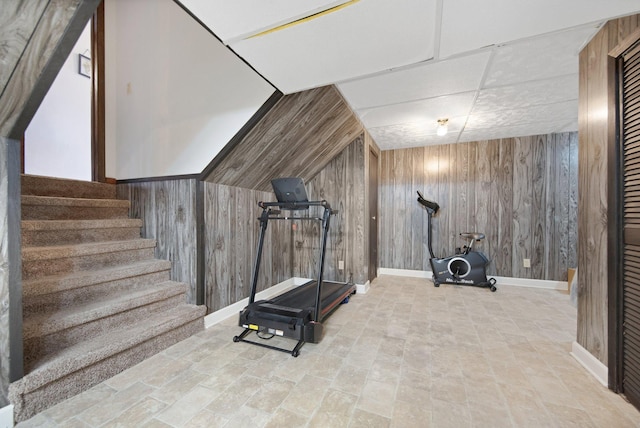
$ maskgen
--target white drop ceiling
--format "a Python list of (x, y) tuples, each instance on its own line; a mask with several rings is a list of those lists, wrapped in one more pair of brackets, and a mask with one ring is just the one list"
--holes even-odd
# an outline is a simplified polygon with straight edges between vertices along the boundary
[[(367, 0), (337, 1), (315, 0), (247, 0), (230, 2), (225, 0), (179, 0), (182, 4), (222, 41), (280, 91), (286, 94), (335, 83), (382, 150), (578, 130), (578, 53), (608, 19), (640, 12), (640, 2), (636, 0), (538, 0), (529, 2), (508, 0)], [(449, 118), (449, 133), (444, 136), (436, 136), (437, 119)]]

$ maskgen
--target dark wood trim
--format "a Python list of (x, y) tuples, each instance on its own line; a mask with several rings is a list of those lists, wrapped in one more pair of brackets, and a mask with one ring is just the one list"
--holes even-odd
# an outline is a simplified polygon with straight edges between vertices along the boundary
[(180, 180), (189, 179), (198, 179), (199, 175), (197, 174), (187, 174), (183, 175), (165, 176), (149, 177), (130, 179), (116, 180), (116, 184), (121, 184), (140, 183), (158, 181)]
[(205, 183), (197, 179), (196, 184), (196, 241), (196, 280), (195, 299), (197, 305), (205, 305), (205, 245), (205, 216), (204, 191)]
[(91, 40), (92, 46), (92, 115), (91, 113), (92, 127), (91, 149), (92, 155), (92, 177), (93, 181), (104, 182), (106, 177), (105, 164), (105, 25), (104, 0), (98, 6), (92, 20)]
[[(39, 72), (32, 83), (29, 95), (22, 106), (21, 110), (11, 125), (11, 129), (8, 134), (9, 138), (19, 141), (37, 111), (59, 72), (96, 9), (99, 0), (83, 0), (79, 5), (58, 42), (50, 53), (45, 65), (41, 67)], [(56, 2), (49, 2), (41, 19), (45, 23), (59, 12), (64, 7)], [(21, 88), (25, 90), (30, 88)]]
[(24, 132), (20, 141), (20, 164), (21, 166), (20, 173), (23, 174), (25, 173), (25, 139)]
[(620, 115), (622, 99), (622, 89), (619, 84), (621, 77), (620, 65), (620, 60), (610, 57), (608, 63), (609, 94), (608, 105), (609, 116), (608, 120), (607, 169), (609, 186), (608, 199), (607, 263), (608, 267), (608, 378), (609, 388), (617, 393), (622, 391), (623, 338), (622, 333), (622, 311), (623, 247), (624, 243), (623, 236), (623, 186), (621, 181), (622, 167), (622, 143), (620, 139)]
[(18, 170), (20, 150), (17, 140), (6, 139), (3, 143), (1, 140), (0, 144), (7, 144), (5, 162), (3, 166), (7, 171), (7, 240), (6, 252), (8, 264), (8, 292), (8, 302), (3, 300), (3, 305), (8, 304), (9, 344), (9, 357), (8, 368), (9, 382), (13, 382), (22, 378), (24, 374), (24, 352), (22, 298), (22, 282), (21, 227), (21, 176)]
[(263, 104), (258, 110), (233, 137), (224, 147), (205, 168), (199, 176), (199, 180), (205, 181), (222, 161), (246, 136), (260, 121), (278, 102), (283, 96), (282, 92), (276, 90)]

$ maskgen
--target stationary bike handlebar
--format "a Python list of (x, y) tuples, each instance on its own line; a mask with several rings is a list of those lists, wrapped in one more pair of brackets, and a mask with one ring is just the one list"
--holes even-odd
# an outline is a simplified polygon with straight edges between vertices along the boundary
[(431, 201), (425, 199), (420, 191), (417, 191), (418, 197), (418, 202), (427, 208), (431, 214), (436, 214), (439, 209), (439, 205), (435, 202)]

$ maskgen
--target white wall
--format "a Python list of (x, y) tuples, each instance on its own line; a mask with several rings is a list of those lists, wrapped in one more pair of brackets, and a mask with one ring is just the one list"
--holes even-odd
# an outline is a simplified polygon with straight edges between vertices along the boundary
[(63, 66), (25, 132), (25, 173), (30, 174), (85, 180), (92, 180), (91, 162), (91, 79), (78, 73), (79, 53), (90, 57), (91, 40), (90, 27), (88, 24)]
[(108, 0), (106, 4), (107, 94), (107, 176), (119, 179), (165, 176), (200, 173), (216, 155), (274, 92), (274, 88), (238, 58), (171, 0)]

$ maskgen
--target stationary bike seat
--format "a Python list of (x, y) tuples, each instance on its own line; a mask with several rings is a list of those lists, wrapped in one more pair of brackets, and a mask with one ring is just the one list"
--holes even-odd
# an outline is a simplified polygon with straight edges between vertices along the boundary
[(472, 233), (467, 232), (463, 233), (460, 233), (460, 237), (464, 238), (465, 239), (472, 239), (477, 241), (481, 240), (485, 238), (485, 235), (481, 233)]

